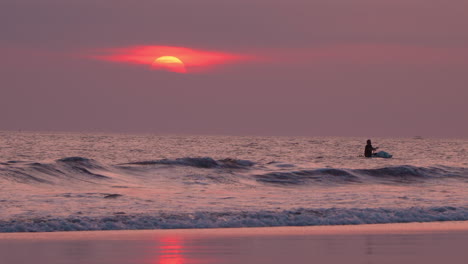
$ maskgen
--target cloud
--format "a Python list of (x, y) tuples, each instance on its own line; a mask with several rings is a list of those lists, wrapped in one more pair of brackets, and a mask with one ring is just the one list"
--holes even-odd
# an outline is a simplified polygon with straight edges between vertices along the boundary
[(133, 46), (129, 47), (108, 49), (96, 52), (98, 53), (87, 57), (111, 62), (124, 63), (138, 65), (146, 65), (150, 68), (155, 69), (161, 69), (157, 67), (152, 67), (155, 60), (164, 56), (172, 56), (181, 60), (185, 66), (187, 72), (197, 72), (209, 70), (221, 65), (239, 63), (253, 60), (254, 56), (217, 51), (199, 50), (185, 47), (163, 46)]

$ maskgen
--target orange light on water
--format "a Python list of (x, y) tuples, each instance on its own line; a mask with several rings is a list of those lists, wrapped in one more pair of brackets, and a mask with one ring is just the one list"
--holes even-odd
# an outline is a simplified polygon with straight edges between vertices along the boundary
[(199, 50), (183, 47), (161, 46), (135, 46), (131, 47), (105, 50), (106, 55), (91, 56), (94, 58), (114, 62), (118, 62), (131, 64), (148, 65), (151, 69), (158, 70), (163, 70), (180, 73), (196, 72), (208, 70), (223, 64), (230, 64), (251, 59), (250, 56), (214, 51)]
[(200, 241), (195, 241), (187, 237), (175, 235), (165, 235), (156, 237), (155, 243), (152, 248), (150, 257), (143, 263), (160, 264), (210, 264), (219, 263), (215, 257), (210, 254), (211, 247), (207, 247)]
[(173, 256), (167, 257), (169, 256), (164, 256), (159, 259), (158, 264), (184, 264), (185, 260), (185, 259), (180, 256)]
[(152, 263), (157, 264), (183, 264), (187, 262), (183, 255), (184, 251), (183, 245), (183, 241), (176, 237), (163, 237), (159, 242), (161, 243), (160, 250), (160, 255), (157, 260)]

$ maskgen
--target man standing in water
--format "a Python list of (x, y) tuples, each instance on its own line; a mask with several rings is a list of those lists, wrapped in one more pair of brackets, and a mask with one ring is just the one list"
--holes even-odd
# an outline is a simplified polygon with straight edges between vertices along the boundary
[(378, 148), (377, 146), (376, 148), (372, 147), (372, 146), (370, 138), (368, 141), (367, 139), (367, 145), (365, 147), (365, 151), (364, 156), (367, 157), (372, 157), (373, 155), (373, 151), (377, 150)]

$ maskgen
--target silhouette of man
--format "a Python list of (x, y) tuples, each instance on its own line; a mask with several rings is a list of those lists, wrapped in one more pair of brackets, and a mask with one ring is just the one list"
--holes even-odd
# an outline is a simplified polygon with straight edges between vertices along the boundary
[(367, 157), (372, 157), (373, 155), (373, 151), (377, 150), (378, 148), (379, 147), (374, 148), (371, 143), (371, 139), (367, 140), (367, 145), (365, 147), (365, 151), (364, 156)]

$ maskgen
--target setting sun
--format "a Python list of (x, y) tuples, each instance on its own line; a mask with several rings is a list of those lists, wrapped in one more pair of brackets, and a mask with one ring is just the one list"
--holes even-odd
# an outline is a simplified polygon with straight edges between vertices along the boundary
[(186, 69), (184, 64), (179, 58), (172, 56), (162, 56), (156, 59), (155, 59), (152, 65), (153, 69), (162, 69), (173, 72), (182, 73), (186, 73)]
[(252, 55), (243, 55), (218, 51), (204, 50), (200, 50), (184, 47), (162, 46), (133, 46), (121, 48), (104, 50), (102, 55), (94, 55), (93, 58), (109, 61), (140, 65), (149, 65), (151, 69), (168, 71), (182, 73), (192, 73), (209, 71), (222, 65), (229, 64), (239, 63), (243, 61), (250, 61), (254, 59)]

